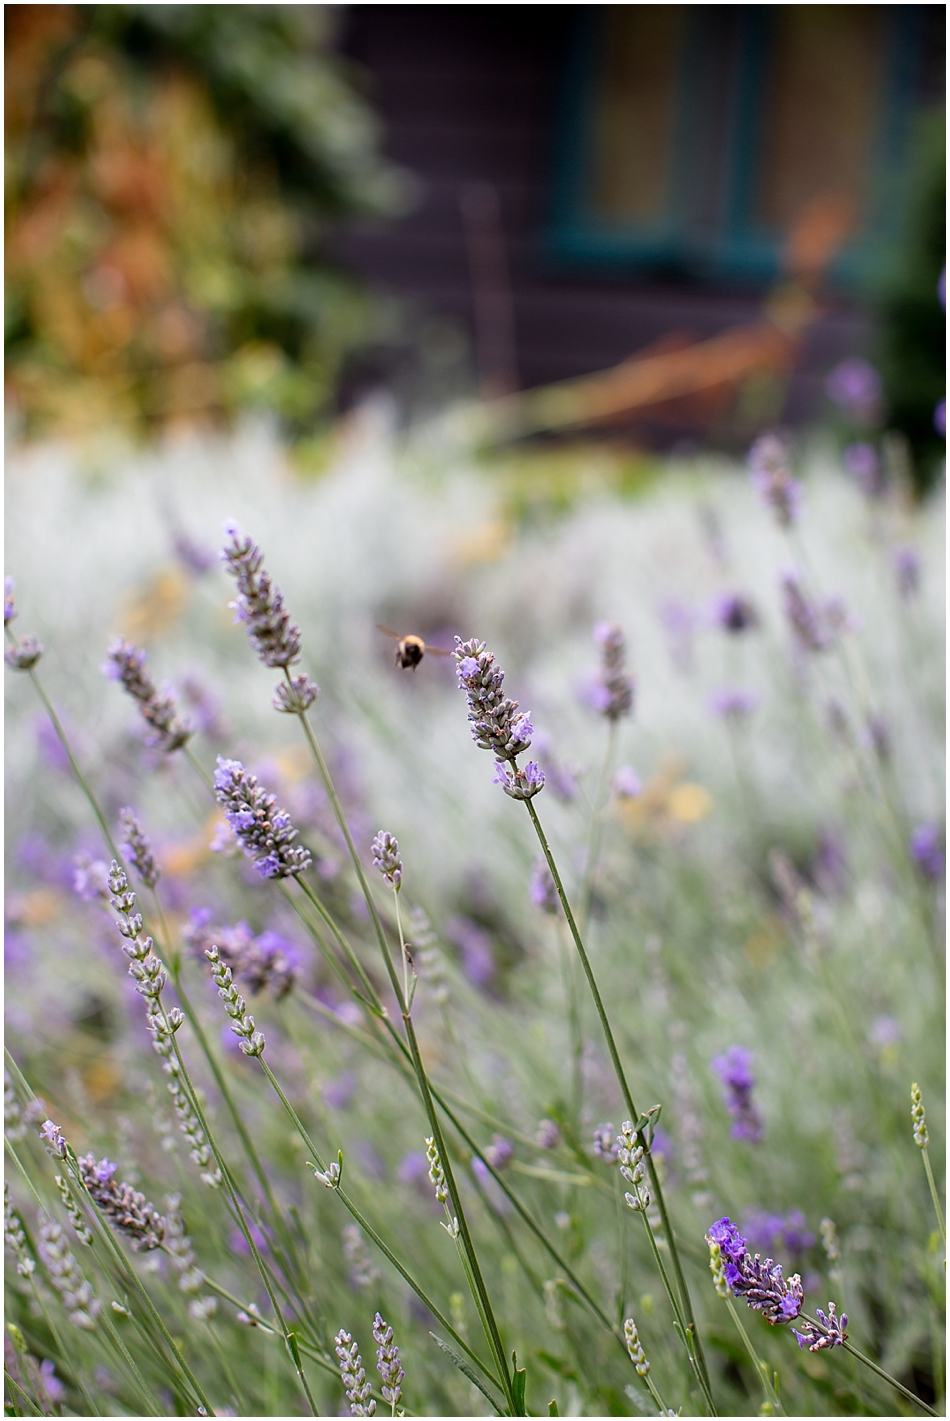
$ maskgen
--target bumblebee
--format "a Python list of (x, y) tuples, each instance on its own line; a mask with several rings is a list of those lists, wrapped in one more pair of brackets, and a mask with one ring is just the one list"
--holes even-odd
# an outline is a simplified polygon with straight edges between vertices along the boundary
[(452, 654), (446, 649), (427, 646), (421, 637), (413, 634), (401, 635), (388, 627), (377, 624), (378, 630), (398, 641), (394, 664), (398, 668), (416, 670), (427, 652), (433, 655), (446, 656)]

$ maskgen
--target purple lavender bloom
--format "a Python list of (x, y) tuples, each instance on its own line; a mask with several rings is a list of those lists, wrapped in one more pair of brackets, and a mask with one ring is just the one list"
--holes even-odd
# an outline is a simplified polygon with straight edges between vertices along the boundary
[(536, 731), (533, 742), (542, 764), (546, 782), (557, 798), (564, 802), (572, 802), (576, 796), (578, 771), (576, 767), (561, 763), (552, 749), (550, 739), (544, 731)]
[(379, 831), (372, 841), (373, 864), (397, 892), (401, 886), (402, 872), (402, 862), (397, 839), (387, 831)]
[(808, 1321), (803, 1332), (792, 1329), (798, 1341), (799, 1347), (803, 1349), (807, 1346), (809, 1351), (814, 1352), (835, 1346), (843, 1345), (847, 1338), (847, 1330), (848, 1318), (847, 1314), (837, 1315), (835, 1302), (828, 1302), (828, 1315), (820, 1308), (816, 1309), (816, 1321)]
[(45, 648), (35, 634), (30, 633), (21, 638), (12, 645), (7, 647), (4, 653), (4, 659), (7, 665), (13, 669), (26, 671), (31, 669), (43, 656)]
[(939, 828), (936, 824), (928, 822), (920, 825), (913, 832), (910, 842), (910, 854), (924, 877), (932, 881), (937, 881), (943, 878), (945, 873), (945, 850), (943, 844), (943, 837)]
[(793, 1255), (802, 1255), (815, 1245), (815, 1236), (807, 1227), (806, 1218), (800, 1210), (790, 1209), (783, 1215), (760, 1210), (750, 1215), (742, 1222), (746, 1238), (755, 1246), (771, 1252), (781, 1246)]
[(906, 600), (913, 596), (919, 590), (920, 578), (920, 558), (917, 549), (910, 545), (903, 545), (893, 549), (891, 556), (900, 595)]
[(514, 1154), (513, 1143), (502, 1135), (494, 1134), (492, 1144), (483, 1151), (484, 1160), (496, 1170), (502, 1172), (510, 1163)]
[(757, 709), (760, 700), (754, 692), (737, 688), (724, 687), (716, 691), (710, 698), (708, 704), (711, 714), (727, 719), (738, 720), (747, 716)]
[(853, 357), (840, 362), (828, 375), (825, 382), (825, 388), (829, 398), (851, 417), (861, 424), (873, 423), (879, 411), (882, 390), (881, 379), (877, 371), (868, 361), (858, 357)]
[(236, 611), (235, 621), (245, 623), (250, 644), (262, 663), (271, 668), (286, 668), (300, 659), (300, 627), (292, 621), (284, 606), (280, 589), (273, 584), (263, 564), (263, 556), (258, 546), (232, 522), (225, 524), (225, 531), (230, 540), (222, 551), (221, 557), (227, 571), (237, 580), (238, 596), (230, 606)]
[(625, 765), (618, 768), (612, 779), (612, 786), (615, 796), (622, 799), (630, 799), (639, 797), (643, 790), (642, 782), (634, 767)]
[(799, 1315), (803, 1300), (803, 1287), (798, 1273), (784, 1280), (782, 1267), (769, 1258), (763, 1260), (759, 1254), (749, 1255), (745, 1239), (727, 1216), (712, 1225), (707, 1235), (707, 1242), (718, 1244), (723, 1262), (726, 1284), (734, 1294), (745, 1299), (749, 1307), (762, 1313), (766, 1320), (773, 1325), (791, 1321)]
[(404, 1156), (397, 1170), (397, 1177), (401, 1183), (415, 1185), (425, 1185), (428, 1196), (428, 1173), (429, 1165), (425, 1154), (420, 1151), (411, 1151)]
[(127, 692), (138, 702), (139, 710), (151, 731), (145, 742), (151, 747), (169, 753), (184, 745), (193, 733), (192, 727), (178, 716), (174, 694), (166, 687), (161, 694), (156, 688), (145, 668), (147, 657), (146, 652), (119, 638), (115, 638), (109, 644), (107, 661), (102, 669), (107, 678), (119, 681)]
[(728, 633), (737, 635), (756, 628), (759, 624), (759, 617), (755, 606), (750, 599), (743, 594), (735, 592), (725, 592), (715, 598), (710, 609), (710, 618), (712, 623)]
[(693, 663), (693, 636), (699, 621), (698, 613), (687, 604), (675, 598), (666, 599), (658, 608), (657, 612), (668, 639), (669, 652), (675, 667), (684, 674), (691, 671)]
[(42, 759), (47, 766), (62, 773), (69, 773), (71, 769), (69, 757), (57, 733), (47, 716), (39, 715), (34, 722), (37, 747)]
[(614, 1127), (610, 1121), (597, 1125), (593, 1133), (593, 1149), (596, 1156), (612, 1163), (620, 1156), (614, 1133)]
[(771, 509), (781, 527), (788, 528), (796, 522), (799, 516), (802, 491), (800, 482), (792, 476), (790, 465), (790, 451), (787, 439), (774, 431), (759, 437), (752, 446), (747, 457), (751, 481), (765, 504)]
[(591, 685), (590, 702), (595, 710), (613, 723), (632, 713), (635, 683), (625, 670), (625, 643), (623, 631), (618, 624), (606, 621), (596, 623), (592, 637), (601, 650), (601, 668), (598, 676)]
[(150, 1203), (127, 1183), (116, 1184), (113, 1179), (116, 1167), (106, 1160), (99, 1162), (90, 1154), (78, 1160), (80, 1175), (86, 1190), (114, 1229), (130, 1239), (133, 1251), (151, 1251), (161, 1247), (167, 1222)]
[(75, 893), (86, 901), (107, 901), (110, 895), (109, 880), (109, 867), (103, 860), (91, 860), (87, 854), (76, 856), (72, 884)]
[(335, 1110), (345, 1109), (350, 1102), (357, 1088), (357, 1079), (352, 1072), (344, 1070), (333, 1080), (327, 1083), (322, 1090), (322, 1098), (328, 1107)]
[(225, 817), (238, 837), (247, 856), (252, 859), (259, 874), (265, 878), (282, 878), (298, 874), (309, 866), (312, 857), (307, 849), (292, 843), (298, 834), (285, 810), (275, 811), (276, 799), (260, 787), (256, 776), (250, 774), (240, 762), (219, 757), (214, 782), (216, 798), (225, 810)]
[[(228, 1233), (228, 1246), (233, 1253), (250, 1256), (251, 1248), (242, 1229), (236, 1227)], [(270, 1248), (270, 1240), (260, 1228), (251, 1220), (247, 1220), (249, 1232), (258, 1251), (262, 1254), (266, 1254)]]
[(886, 1015), (880, 1015), (873, 1020), (869, 1033), (869, 1039), (873, 1044), (882, 1048), (897, 1043), (902, 1038), (902, 1030), (898, 1021), (893, 1017)]
[(52, 1404), (59, 1404), (66, 1398), (67, 1388), (55, 1374), (55, 1365), (51, 1359), (45, 1358), (39, 1364), (39, 1381), (48, 1401)]
[(530, 883), (529, 894), (532, 903), (544, 913), (551, 916), (557, 916), (560, 906), (555, 883), (547, 864), (538, 860), (533, 866)]
[(871, 499), (880, 499), (886, 491), (886, 483), (882, 466), (876, 447), (865, 441), (857, 441), (847, 446), (841, 456), (846, 472), (853, 477), (865, 496)]
[(15, 588), (15, 580), (7, 575), (4, 580), (4, 626), (8, 626), (18, 615), (14, 594)]
[(485, 986), (496, 972), (491, 939), (487, 931), (469, 918), (460, 916), (452, 919), (446, 924), (446, 937), (462, 953), (462, 966), (466, 976), (477, 986)]
[(374, 1320), (373, 1335), (377, 1345), (377, 1367), (382, 1381), (381, 1390), (384, 1402), (390, 1405), (392, 1416), (399, 1414), (398, 1407), (402, 1397), (401, 1383), (404, 1378), (404, 1371), (400, 1362), (399, 1347), (395, 1344), (393, 1329), (377, 1312)]
[(552, 1120), (545, 1118), (540, 1121), (535, 1138), (540, 1149), (553, 1150), (559, 1145), (561, 1138), (561, 1132), (559, 1126)]
[(523, 769), (517, 765), (517, 757), (529, 748), (534, 729), (528, 713), (517, 714), (520, 706), (503, 693), (504, 672), (495, 665), (494, 656), (487, 651), (485, 644), (474, 639), (464, 642), (456, 636), (456, 670), (459, 686), (466, 694), (471, 733), (477, 747), (493, 752), (497, 766), (493, 782), (500, 783), (508, 795), (517, 799), (529, 800), (544, 787), (544, 776), (535, 762), (529, 762)]
[(40, 1128), (39, 1135), (47, 1151), (55, 1158), (66, 1158), (67, 1146), (62, 1130), (50, 1120), (46, 1120)]
[(161, 875), (161, 871), (155, 860), (150, 841), (144, 832), (133, 810), (127, 807), (120, 810), (120, 817), (123, 841), (128, 848), (130, 861), (147, 887), (154, 888)]
[(714, 1058), (711, 1064), (725, 1088), (723, 1100), (734, 1121), (730, 1131), (732, 1138), (757, 1142), (763, 1138), (763, 1125), (752, 1097), (754, 1080), (750, 1069), (754, 1053), (738, 1045), (732, 1045), (725, 1054)]
[(933, 420), (934, 428), (941, 438), (946, 438), (946, 399), (941, 399), (937, 404), (935, 408)]
[(805, 591), (798, 571), (790, 569), (782, 573), (781, 584), (784, 610), (797, 648), (803, 652), (817, 653), (828, 649), (842, 632), (851, 629), (852, 623), (841, 598), (829, 598), (818, 604), (810, 599)]
[(197, 727), (211, 739), (223, 739), (227, 731), (221, 718), (219, 701), (202, 682), (197, 675), (191, 674), (184, 677), (181, 683), (182, 693), (185, 700), (192, 709)]
[(212, 550), (199, 544), (182, 530), (176, 533), (173, 539), (173, 549), (180, 562), (197, 576), (202, 576), (215, 565), (216, 557)]
[(892, 753), (892, 739), (889, 725), (885, 717), (878, 713), (870, 713), (867, 719), (866, 726), (866, 733), (867, 741), (870, 747), (882, 762), (890, 761)]
[(234, 925), (211, 925), (212, 913), (210, 909), (192, 909), (190, 924), (183, 929), (183, 935), (201, 960), (212, 945), (217, 947), (222, 960), (237, 978), (255, 994), (267, 988), (279, 1000), (291, 992), (296, 980), (300, 963), (300, 955), (294, 944), (277, 932), (268, 929), (255, 938), (247, 923), (243, 920)]

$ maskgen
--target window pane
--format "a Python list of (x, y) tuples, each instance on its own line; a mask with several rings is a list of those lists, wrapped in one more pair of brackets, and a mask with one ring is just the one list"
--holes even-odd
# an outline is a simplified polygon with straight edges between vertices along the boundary
[(772, 7), (774, 38), (767, 96), (767, 111), (758, 212), (759, 221), (772, 231), (788, 228), (817, 195), (830, 193), (852, 204), (856, 217), (862, 216), (871, 169), (874, 119), (880, 84), (884, 7), (864, 5), (784, 5)]
[(666, 216), (671, 164), (676, 74), (683, 17), (681, 5), (608, 6), (605, 18), (601, 75), (596, 94), (593, 130), (593, 165), (591, 203), (594, 215), (604, 221), (655, 222)]

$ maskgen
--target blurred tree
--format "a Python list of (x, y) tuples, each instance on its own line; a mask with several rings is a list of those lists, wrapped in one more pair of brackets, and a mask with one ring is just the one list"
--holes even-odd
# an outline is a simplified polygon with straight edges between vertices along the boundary
[(90, 429), (117, 419), (139, 428), (225, 413), (247, 404), (265, 405), (297, 429), (309, 426), (330, 401), (346, 356), (374, 334), (375, 310), (363, 291), (325, 256), (326, 233), (339, 217), (396, 212), (404, 199), (405, 179), (378, 156), (378, 126), (345, 64), (329, 51), (330, 10), (320, 6), (145, 5), (13, 5), (5, 8), (7, 177), (7, 385), (29, 431)]
[(908, 215), (894, 266), (883, 284), (880, 302), (879, 360), (889, 425), (905, 433), (913, 453), (915, 481), (923, 492), (937, 479), (946, 443), (935, 427), (935, 411), (946, 390), (946, 320), (937, 285), (946, 263), (946, 214), (945, 119), (942, 111), (921, 122), (909, 184)]

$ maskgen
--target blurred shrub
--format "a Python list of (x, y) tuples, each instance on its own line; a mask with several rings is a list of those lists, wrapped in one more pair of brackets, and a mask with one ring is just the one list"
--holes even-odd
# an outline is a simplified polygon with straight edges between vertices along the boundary
[(292, 426), (308, 425), (330, 399), (346, 355), (370, 335), (376, 315), (364, 293), (326, 259), (325, 238), (331, 222), (347, 215), (382, 214), (399, 208), (403, 179), (377, 156), (377, 123), (343, 63), (328, 50), (328, 11), (314, 6), (16, 6), (6, 10), (7, 126), (7, 380), (30, 434), (46, 428), (87, 429), (116, 418), (140, 428), (254, 404), (273, 410)]
[(910, 181), (908, 215), (892, 272), (881, 297), (880, 365), (890, 425), (904, 433), (910, 442), (918, 487), (923, 491), (935, 481), (946, 446), (934, 423), (936, 404), (944, 398), (946, 383), (946, 317), (938, 296), (938, 282), (946, 261), (946, 228), (945, 117), (942, 110), (921, 123)]

